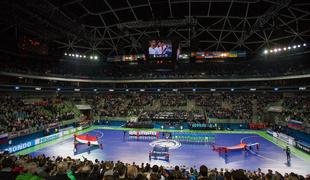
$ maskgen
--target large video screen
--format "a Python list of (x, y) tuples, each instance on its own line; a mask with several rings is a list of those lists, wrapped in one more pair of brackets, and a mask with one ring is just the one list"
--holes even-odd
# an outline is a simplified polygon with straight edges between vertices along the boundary
[(154, 39), (149, 41), (148, 52), (149, 58), (168, 58), (172, 57), (172, 44), (171, 40), (156, 40)]

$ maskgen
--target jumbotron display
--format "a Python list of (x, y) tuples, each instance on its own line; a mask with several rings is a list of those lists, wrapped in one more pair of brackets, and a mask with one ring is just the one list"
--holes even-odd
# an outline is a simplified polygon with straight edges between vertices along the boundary
[(172, 57), (172, 44), (171, 40), (158, 40), (152, 39), (154, 40), (150, 40), (149, 43), (148, 53), (150, 58), (168, 58)]

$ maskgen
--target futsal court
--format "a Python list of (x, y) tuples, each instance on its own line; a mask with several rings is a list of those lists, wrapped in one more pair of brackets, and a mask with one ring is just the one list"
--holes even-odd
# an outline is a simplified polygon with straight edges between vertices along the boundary
[(204, 133), (193, 133), (171, 132), (167, 133), (159, 132), (154, 132), (111, 130), (99, 130), (95, 130), (82, 134), (81, 138), (90, 137), (96, 137), (98, 144), (94, 143), (88, 143), (87, 139), (84, 143), (76, 141), (74, 136), (61, 142), (46, 147), (31, 153), (34, 156), (42, 154), (49, 156), (70, 156), (74, 158), (86, 158), (92, 160), (98, 159), (103, 160), (119, 161), (138, 164), (143, 163), (162, 165), (169, 168), (175, 165), (181, 165), (188, 168), (193, 167), (198, 167), (203, 164), (211, 168), (222, 168), (235, 169), (240, 168), (250, 170), (257, 170), (258, 167), (264, 170), (272, 169), (281, 172), (289, 172), (293, 171), (300, 174), (305, 174), (309, 173), (310, 167), (310, 163), (292, 154), (290, 162), (287, 161), (285, 151), (273, 143), (258, 135), (254, 134), (228, 134), (222, 133), (218, 134)]

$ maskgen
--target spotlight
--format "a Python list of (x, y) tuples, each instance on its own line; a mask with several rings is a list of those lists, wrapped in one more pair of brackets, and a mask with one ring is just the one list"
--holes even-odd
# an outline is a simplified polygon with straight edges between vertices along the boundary
[(286, 49), (290, 50), (292, 48), (290, 46)]
[(278, 88), (274, 88), (274, 91), (278, 91), (280, 89)]
[(283, 48), (284, 51), (288, 50), (286, 49), (288, 48)]
[(86, 58), (86, 55), (84, 55), (83, 58)]
[(302, 45), (297, 45), (298, 48), (302, 47), (300, 46)]
[(93, 56), (90, 56), (90, 59), (93, 59)]
[(74, 56), (78, 58), (79, 56), (79, 54), (77, 54)]
[(158, 92), (162, 91), (160, 90), (162, 89), (157, 89)]
[(71, 56), (71, 54), (68, 55)]
[(98, 56), (94, 56), (94, 59), (97, 60), (98, 58)]
[(232, 88), (231, 87), (231, 91), (234, 91), (236, 89)]
[(295, 45), (294, 44), (293, 49), (296, 49), (298, 47)]
[(97, 89), (92, 90), (95, 92), (97, 92)]
[(58, 88), (57, 87), (57, 91), (60, 91), (62, 89)]
[(67, 56), (67, 53), (64, 53), (65, 56)]
[(268, 54), (268, 50), (264, 50), (264, 54)]
[(35, 88), (35, 90), (40, 91), (41, 89), (42, 88), (39, 87)]
[(305, 47), (308, 45), (305, 43), (302, 45)]
[(78, 56), (81, 58), (82, 58), (82, 55)]
[(273, 53), (273, 50), (270, 50), (270, 53)]
[(15, 90), (19, 90), (21, 88), (19, 86), (15, 86)]
[(274, 52), (277, 53), (279, 51), (276, 49), (274, 49)]
[(277, 50), (280, 52), (283, 50), (280, 48)]
[(195, 90), (197, 89), (192, 89), (193, 92), (197, 91)]

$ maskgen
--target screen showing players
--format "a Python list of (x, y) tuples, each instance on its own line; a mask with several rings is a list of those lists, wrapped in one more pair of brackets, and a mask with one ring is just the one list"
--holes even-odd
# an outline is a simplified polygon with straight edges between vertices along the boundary
[(149, 43), (148, 53), (150, 58), (168, 58), (172, 57), (172, 44), (171, 40), (150, 40)]

